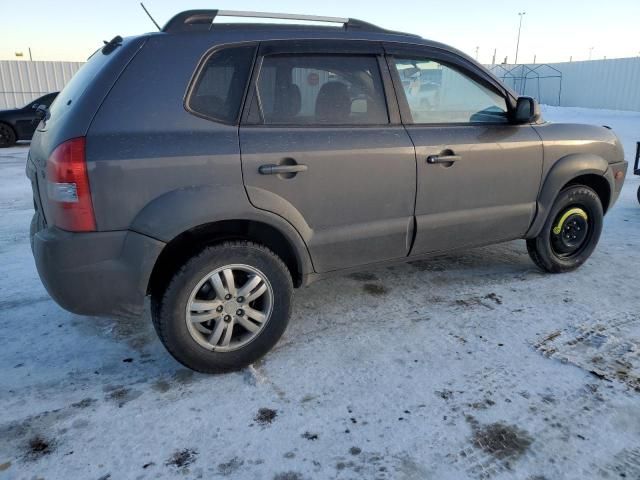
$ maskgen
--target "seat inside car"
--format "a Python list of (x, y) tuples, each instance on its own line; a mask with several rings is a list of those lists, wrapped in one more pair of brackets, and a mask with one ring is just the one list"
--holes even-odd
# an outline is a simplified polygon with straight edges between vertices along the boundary
[(347, 85), (338, 81), (329, 81), (322, 86), (316, 99), (315, 111), (316, 121), (324, 123), (334, 123), (338, 124), (347, 122), (351, 111), (351, 99)]
[(301, 107), (301, 94), (299, 86), (291, 82), (278, 84), (275, 94), (274, 110), (271, 115), (271, 121), (278, 123), (287, 123), (299, 114)]

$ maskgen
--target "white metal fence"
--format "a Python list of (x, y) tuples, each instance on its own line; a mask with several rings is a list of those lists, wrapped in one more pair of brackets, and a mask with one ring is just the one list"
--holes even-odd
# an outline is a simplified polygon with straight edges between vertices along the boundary
[(489, 66), (496, 75), (520, 94), (532, 96), (545, 104), (577, 107), (640, 111), (640, 57), (547, 64), (503, 65)]
[(83, 63), (79, 62), (33, 61), (0, 61), (0, 109), (6, 109), (20, 107), (45, 94), (61, 90)]

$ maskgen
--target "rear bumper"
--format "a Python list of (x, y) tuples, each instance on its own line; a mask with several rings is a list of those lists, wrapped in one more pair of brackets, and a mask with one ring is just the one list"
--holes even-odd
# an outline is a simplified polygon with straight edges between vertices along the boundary
[(129, 231), (73, 233), (50, 227), (37, 231), (39, 222), (32, 222), (32, 245), (35, 261), (40, 278), (51, 297), (62, 307), (71, 312), (83, 315), (133, 317), (142, 313), (149, 278), (156, 260), (165, 244), (149, 237)]

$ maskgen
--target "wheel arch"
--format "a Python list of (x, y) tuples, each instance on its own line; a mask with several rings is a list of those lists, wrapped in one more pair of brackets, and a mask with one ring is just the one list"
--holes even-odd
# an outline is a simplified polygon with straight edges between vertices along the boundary
[(611, 187), (606, 177), (602, 175), (590, 173), (578, 176), (565, 184), (561, 189), (562, 190), (570, 186), (577, 185), (586, 186), (594, 190), (600, 199), (603, 209), (603, 213), (606, 213), (610, 204), (611, 196)]
[(539, 235), (547, 219), (549, 213), (559, 193), (568, 186), (575, 185), (584, 185), (593, 189), (600, 199), (605, 214), (609, 206), (613, 190), (613, 178), (608, 162), (600, 156), (589, 154), (572, 154), (559, 159), (548, 172), (543, 182), (537, 201), (537, 211), (533, 221), (524, 238), (534, 238)]
[(184, 188), (169, 191), (153, 200), (142, 209), (131, 224), (130, 229), (161, 241), (166, 245), (155, 263), (148, 289), (158, 287), (158, 278), (164, 279), (167, 272), (167, 265), (174, 269), (177, 259), (184, 260), (184, 252), (191, 253), (210, 245), (226, 240), (248, 240), (263, 244), (280, 256), (290, 269), (295, 286), (304, 284), (308, 275), (314, 271), (310, 255), (305, 242), (299, 232), (285, 219), (271, 212), (255, 208), (248, 200), (244, 187), (240, 185), (207, 185)]
[(152, 294), (165, 288), (173, 275), (187, 260), (209, 246), (219, 244), (225, 241), (242, 240), (249, 240), (263, 245), (271, 250), (280, 257), (290, 271), (294, 286), (299, 287), (305, 283), (305, 278), (312, 270), (306, 248), (296, 244), (289, 236), (273, 225), (264, 221), (252, 219), (225, 219), (198, 225), (179, 234), (167, 243), (158, 257), (153, 268), (148, 284), (147, 293)]

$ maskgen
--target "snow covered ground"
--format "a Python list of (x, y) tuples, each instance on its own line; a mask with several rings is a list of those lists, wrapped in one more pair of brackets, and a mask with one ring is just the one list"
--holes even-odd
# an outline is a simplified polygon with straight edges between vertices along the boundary
[[(0, 152), (0, 479), (136, 479), (140, 478), (343, 479), (567, 479), (640, 477), (640, 206), (635, 199), (639, 178), (629, 176), (619, 202), (607, 217), (601, 243), (590, 261), (575, 274), (543, 275), (528, 259), (523, 242), (515, 242), (319, 282), (297, 292), (291, 326), (275, 350), (259, 363), (241, 372), (218, 376), (198, 375), (181, 367), (161, 348), (147, 316), (129, 322), (81, 317), (62, 311), (47, 295), (38, 278), (29, 249), (28, 230), (32, 209), (29, 185), (24, 175), (26, 145)], [(547, 119), (611, 125), (624, 140), (629, 162), (640, 134), (640, 114), (550, 107), (544, 109)]]

